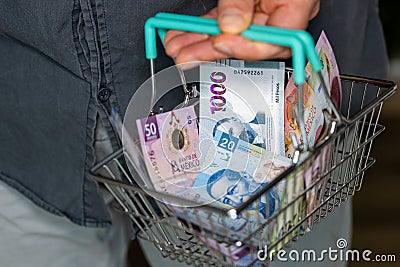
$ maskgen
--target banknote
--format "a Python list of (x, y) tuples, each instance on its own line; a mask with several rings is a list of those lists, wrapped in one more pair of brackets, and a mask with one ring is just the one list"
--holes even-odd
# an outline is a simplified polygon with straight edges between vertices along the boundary
[[(200, 108), (199, 117), (200, 139), (213, 139), (212, 134), (218, 129), (250, 143), (256, 144), (261, 147), (280, 155), (284, 155), (284, 120), (283, 93), (284, 83), (284, 62), (247, 62), (239, 60), (224, 60), (200, 65)], [(202, 128), (207, 129), (202, 132)]]
[[(212, 164), (198, 174), (191, 191), (196, 192), (191, 194), (187, 193), (186, 196), (201, 196), (195, 201), (201, 201), (211, 206), (228, 209), (233, 207), (237, 207), (256, 193), (262, 187), (275, 178), (291, 164), (291, 161), (285, 157), (272, 154), (264, 149), (239, 139), (217, 130), (216, 132), (214, 149), (210, 149), (206, 157), (212, 158)], [(190, 219), (191, 223), (206, 231), (214, 232), (221, 235), (222, 237), (234, 240), (243, 240), (262, 223), (270, 216), (276, 213), (278, 209), (283, 186), (280, 184), (263, 195), (251, 205), (243, 214), (235, 218), (232, 218), (214, 213), (210, 213), (205, 210), (199, 209), (188, 209), (184, 210), (178, 207), (172, 208), (179, 218)]]
[[(214, 138), (214, 148), (207, 151), (206, 160), (213, 162), (206, 169), (202, 169), (193, 185), (193, 189), (205, 201), (216, 207), (222, 207), (227, 209), (241, 205), (259, 190), (281, 174), (285, 169), (291, 165), (291, 160), (285, 157), (274, 154), (258, 146), (232, 136), (224, 132), (216, 130)], [(203, 231), (216, 233), (223, 239), (238, 240), (242, 241), (248, 238), (249, 234), (257, 229), (270, 217), (277, 213), (279, 209), (285, 183), (281, 182), (251, 204), (247, 210), (234, 219), (201, 210), (186, 211), (186, 215), (179, 208), (175, 208), (176, 214), (183, 218), (189, 218), (192, 224), (199, 226)], [(202, 237), (201, 239), (210, 247), (215, 248), (221, 253), (231, 258), (239, 266), (243, 266), (255, 259), (249, 254), (250, 248), (245, 244), (239, 248), (227, 245), (214, 239)], [(266, 231), (272, 231), (274, 226), (270, 225)]]
[(280, 204), (280, 209), (284, 209), (284, 211), (279, 213), (277, 217), (273, 232), (272, 239), (273, 244), (279, 240), (281, 240), (275, 245), (275, 250), (279, 250), (283, 248), (285, 244), (289, 243), (292, 237), (298, 235), (298, 231), (304, 232), (305, 228), (303, 225), (296, 229), (292, 228), (296, 225), (303, 219), (306, 214), (305, 199), (303, 192), (304, 192), (304, 169), (299, 168), (293, 172), (286, 177), (285, 187), (283, 191), (283, 196), (282, 200)]
[(206, 246), (210, 248), (210, 253), (216, 257), (221, 257), (223, 254), (225, 257), (225, 261), (233, 263), (234, 267), (238, 267), (255, 266), (253, 267), (259, 266), (257, 255), (257, 249), (248, 247), (250, 246), (244, 245), (238, 247), (234, 244), (232, 245), (228, 245), (225, 243), (216, 241), (215, 239), (204, 237), (200, 235), (199, 239), (206, 243)]
[[(323, 199), (324, 198), (325, 188), (328, 179), (329, 163), (332, 155), (332, 145), (328, 144), (317, 152), (315, 152), (313, 160), (308, 162), (307, 167), (305, 173), (305, 186), (307, 190), (306, 196), (307, 202), (307, 213), (312, 213), (314, 209), (316, 209)], [(314, 217), (318, 215), (318, 213), (309, 217), (307, 228), (310, 229), (313, 227), (314, 221)]]
[[(280, 203), (284, 206), (290, 204), (283, 213), (278, 215), (273, 237), (277, 239), (281, 237), (285, 237), (277, 246), (278, 249), (291, 240), (292, 237), (299, 234), (298, 231), (303, 232), (309, 227), (312, 227), (312, 217), (293, 231), (293, 227), (300, 222), (303, 217), (319, 204), (327, 178), (319, 176), (326, 170), (329, 160), (327, 156), (329, 154), (325, 149), (313, 162), (309, 162), (287, 177), (284, 195), (286, 199)], [(330, 114), (331, 110), (326, 97), (323, 91), (322, 84), (317, 74), (312, 71), (310, 64), (307, 64), (305, 71), (306, 75), (306, 82), (303, 87), (303, 105), (305, 129), (308, 142), (312, 144), (316, 143), (327, 126), (327, 120), (324, 115), (324, 109)], [(330, 89), (329, 93), (335, 105), (340, 109), (341, 101), (341, 86), (339, 72), (333, 51), (324, 32), (323, 31), (316, 45), (316, 49), (320, 58), (322, 65), (322, 69), (321, 73), (326, 85)], [(302, 144), (303, 140), (300, 130), (297, 117), (298, 113), (298, 87), (294, 84), (293, 75), (289, 80), (285, 90), (285, 119), (284, 124), (285, 130), (285, 151), (288, 158), (293, 158), (294, 148), (292, 142), (291, 135), (294, 135)], [(318, 176), (320, 181), (315, 185)], [(289, 230), (294, 232), (288, 234)], [(307, 190), (305, 194), (302, 193)]]
[[(291, 208), (287, 209), (287, 213), (281, 216), (285, 216), (285, 221), (278, 223), (282, 232), (289, 228), (297, 222), (296, 218), (303, 214), (312, 212), (314, 208), (318, 206), (321, 200), (327, 177), (325, 175), (329, 161), (330, 149), (327, 145), (322, 151), (318, 152), (318, 156), (303, 166), (301, 175), (297, 175), (298, 179), (303, 179), (304, 188), (298, 188), (298, 190), (306, 189), (307, 191), (303, 204), (297, 202)], [(303, 87), (304, 113), (305, 129), (309, 144), (314, 144), (321, 138), (325, 128), (328, 126), (326, 117), (324, 115), (324, 110), (331, 114), (331, 109), (324, 94), (321, 81), (317, 74), (312, 71), (310, 64), (307, 64), (305, 71), (306, 75), (306, 82)], [(340, 110), (342, 93), (339, 70), (333, 50), (325, 33), (322, 32), (317, 42), (316, 47), (322, 66), (321, 74), (324, 81), (328, 88), (330, 96), (337, 108)], [(298, 125), (297, 115), (298, 91), (292, 76), (285, 90), (285, 146), (286, 154), (290, 159), (293, 155), (294, 149), (290, 135), (294, 134), (301, 143), (303, 140)], [(310, 216), (307, 226), (302, 226), (303, 229), (312, 227), (313, 223), (313, 216)], [(300, 186), (299, 180), (297, 183)]]
[[(323, 131), (324, 126), (326, 126), (323, 111), (325, 109), (331, 112), (326, 98), (323, 92), (321, 81), (316, 73), (312, 71), (310, 64), (307, 64), (305, 72), (306, 74), (306, 81), (303, 88), (304, 114), (305, 129), (309, 144), (314, 144), (318, 139)], [(324, 32), (322, 32), (316, 45), (316, 49), (320, 58), (322, 65), (321, 73), (326, 85), (330, 89), (329, 93), (336, 106), (340, 109), (342, 92), (338, 66), (337, 65), (333, 50)], [(299, 127), (297, 118), (298, 88), (295, 84), (292, 75), (285, 89), (284, 131), (285, 145), (285, 152), (287, 157), (292, 158), (294, 151), (291, 137), (292, 133), (302, 144), (303, 140)]]
[(281, 209), (286, 206), (286, 210), (277, 216), (277, 222), (275, 226), (273, 237), (276, 242), (279, 238), (286, 237), (277, 244), (277, 249), (283, 248), (284, 244), (290, 242), (291, 238), (303, 233), (313, 227), (315, 215), (310, 216), (307, 220), (297, 227), (294, 227), (300, 223), (305, 216), (312, 214), (324, 198), (325, 188), (328, 178), (329, 165), (332, 149), (332, 145), (327, 145), (322, 148), (313, 154), (311, 158), (305, 162), (302, 166), (287, 176), (285, 188), (283, 192), (283, 198), (281, 202)]
[(248, 255), (250, 251), (249, 247), (245, 245), (239, 246), (239, 247), (234, 244), (233, 245), (229, 245), (223, 242), (219, 242), (216, 240), (212, 238), (203, 236), (201, 234), (197, 236), (200, 240), (207, 244), (207, 246), (213, 249), (219, 251), (216, 253), (220, 254), (220, 253), (231, 258), (235, 261), (237, 261), (244, 257)]
[(200, 156), (198, 148), (199, 139), (198, 130), (197, 117), (193, 106), (183, 108), (136, 120), (143, 155), (150, 178), (156, 191), (167, 193), (172, 193), (183, 190), (188, 187), (190, 188), (195, 180), (200, 164)]
[[(185, 192), (178, 195), (190, 200), (216, 207), (227, 209), (238, 206), (246, 201), (260, 189), (281, 174), (291, 164), (291, 160), (285, 157), (273, 154), (255, 145), (239, 139), (217, 130), (215, 136), (213, 149), (209, 149), (205, 158), (211, 158), (211, 164), (199, 172), (191, 188), (186, 187)], [(279, 209), (284, 183), (279, 183), (253, 203), (243, 214), (233, 218), (215, 213), (211, 213), (203, 209), (188, 209), (174, 205), (167, 208), (175, 212), (177, 216), (185, 220), (190, 220), (192, 224), (202, 229), (219, 234), (225, 238), (227, 237), (233, 240), (242, 240), (263, 223), (265, 219), (275, 214)]]
[[(209, 150), (206, 161), (213, 161), (208, 167), (200, 172), (193, 186), (204, 198), (208, 198), (213, 202), (217, 201), (223, 204), (236, 207), (242, 204), (260, 189), (275, 178), (291, 164), (290, 160), (284, 157), (277, 155), (258, 146), (242, 140), (221, 131), (217, 130), (214, 137), (215, 145), (214, 150)], [(256, 203), (251, 208), (255, 212), (259, 212), (263, 218), (267, 218), (275, 213), (279, 206), (279, 202), (282, 194), (282, 183), (279, 187), (274, 189), (260, 199), (260, 203)]]

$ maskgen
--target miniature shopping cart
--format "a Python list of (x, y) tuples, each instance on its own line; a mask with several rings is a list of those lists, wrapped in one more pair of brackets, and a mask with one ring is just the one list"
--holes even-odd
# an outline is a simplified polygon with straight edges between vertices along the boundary
[[(341, 114), (331, 101), (332, 113), (327, 115), (327, 134), (314, 145), (308, 144), (306, 140), (301, 144), (294, 139), (296, 150), (293, 160), (293, 164), (276, 178), (259, 190), (240, 206), (233, 208), (223, 208), (211, 205), (199, 205), (195, 202), (158, 192), (138, 184), (132, 166), (137, 165), (125, 148), (118, 149), (90, 169), (91, 177), (107, 188), (117, 201), (116, 209), (128, 215), (139, 231), (139, 237), (152, 243), (164, 257), (196, 266), (252, 266), (266, 264), (271, 258), (267, 257), (267, 261), (260, 262), (260, 258), (266, 258), (260, 252), (266, 253), (264, 248), (268, 245), (268, 252), (276, 251), (289, 245), (308, 232), (313, 230), (313, 226), (326, 217), (361, 188), (365, 171), (373, 165), (375, 161), (370, 155), (374, 139), (384, 131), (384, 127), (378, 124), (383, 102), (395, 92), (397, 86), (392, 82), (351, 76), (341, 75), (343, 92)], [(313, 42), (307, 34), (302, 32), (264, 27), (254, 25), (242, 34), (250, 39), (292, 47), (295, 82), (300, 85), (298, 95), (302, 96), (301, 90), (304, 79), (305, 56), (315, 71), (319, 70), (319, 59), (315, 52)], [(148, 57), (151, 61), (151, 72), (154, 77), (154, 60), (156, 56), (155, 40), (157, 29), (161, 38), (167, 29), (201, 32), (217, 35), (220, 31), (213, 20), (166, 13), (150, 18), (145, 27)], [(278, 212), (266, 219), (259, 217), (255, 219), (257, 226), (238, 233), (227, 223), (238, 218), (249, 218), (249, 206), (259, 205), (259, 200), (280, 183), (284, 183), (286, 193)], [(298, 111), (298, 123), (304, 135), (304, 125), (302, 107)], [(185, 89), (185, 103), (197, 96), (192, 91)], [(312, 181), (305, 186), (305, 178), (312, 171)], [(156, 90), (156, 83), (152, 78), (151, 85), (154, 95)], [(207, 217), (208, 224), (196, 223)], [(292, 69), (286, 69), (287, 76), (292, 75)], [(303, 106), (300, 96), (299, 107)], [(325, 86), (326, 95), (328, 90)]]

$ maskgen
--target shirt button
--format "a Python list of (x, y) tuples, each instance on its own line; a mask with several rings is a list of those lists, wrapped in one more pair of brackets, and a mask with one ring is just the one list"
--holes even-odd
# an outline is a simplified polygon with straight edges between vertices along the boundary
[(102, 102), (107, 102), (111, 95), (111, 90), (107, 88), (101, 88), (99, 92), (98, 93), (98, 99)]

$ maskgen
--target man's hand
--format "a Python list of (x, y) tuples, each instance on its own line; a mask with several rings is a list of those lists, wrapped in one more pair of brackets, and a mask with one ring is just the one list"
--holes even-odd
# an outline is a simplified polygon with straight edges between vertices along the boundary
[(273, 26), (294, 29), (306, 29), (309, 20), (316, 16), (319, 10), (319, 0), (220, 0), (217, 7), (204, 16), (205, 17), (217, 19), (219, 27), (223, 33), (217, 36), (210, 36), (205, 34), (189, 33), (178, 31), (169, 31), (165, 37), (166, 51), (168, 55), (174, 58), (177, 64), (195, 61), (211, 61), (219, 59), (232, 58), (237, 58), (251, 61), (275, 58), (285, 58), (290, 56), (292, 51), (288, 48), (270, 44), (252, 41), (240, 36), (240, 33), (248, 28), (250, 24), (268, 25)]

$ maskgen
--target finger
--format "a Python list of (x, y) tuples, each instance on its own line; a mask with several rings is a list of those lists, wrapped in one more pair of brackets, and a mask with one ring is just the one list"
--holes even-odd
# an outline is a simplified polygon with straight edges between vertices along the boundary
[(232, 34), (237, 34), (243, 31), (248, 28), (252, 20), (254, 11), (254, 0), (220, 0), (218, 4), (218, 24), (222, 32)]
[(253, 24), (262, 25), (266, 25), (267, 21), (268, 21), (269, 15), (266, 14), (261, 12), (256, 12), (253, 17), (253, 21), (252, 22)]
[[(181, 49), (185, 46), (187, 46), (195, 42), (206, 40), (209, 36), (205, 34), (194, 33), (190, 33), (182, 31), (173, 30), (169, 30), (164, 38), (164, 42), (166, 49), (166, 54), (174, 58), (179, 51)], [(214, 8), (206, 14), (200, 17), (216, 19), (217, 15), (217, 8)]]
[(216, 7), (212, 9), (209, 12), (202, 16), (201, 17), (216, 19), (217, 19), (218, 15), (218, 8)]
[(310, 11), (311, 11), (309, 16), (309, 20), (313, 19), (318, 14), (320, 10), (320, 0), (315, 0), (312, 7)]
[[(164, 43), (166, 43), (170, 40), (178, 35), (185, 33), (187, 32), (174, 30), (169, 30), (165, 36), (164, 41)], [(207, 13), (201, 16), (201, 17), (208, 18), (216, 19), (217, 17), (217, 8), (214, 8)]]
[[(171, 31), (166, 34), (164, 41), (165, 43), (165, 50), (168, 56), (175, 58), (180, 51), (182, 49), (187, 46), (189, 46), (194, 43), (203, 41), (208, 39), (210, 37), (206, 34), (190, 33), (180, 32), (174, 33), (177, 31)], [(167, 35), (171, 32), (171, 34), (170, 34), (167, 39)]]
[(244, 37), (239, 35), (231, 35), (225, 34), (213, 38), (213, 45), (214, 49), (224, 54), (229, 57), (238, 58), (251, 61), (267, 59), (278, 58), (285, 58), (290, 57), (292, 51), (288, 48), (268, 43), (258, 42), (251, 41)]
[(269, 15), (267, 22), (267, 25), (292, 29), (306, 29), (309, 20), (313, 18), (317, 14), (319, 10), (319, 0), (288, 0), (284, 1), (272, 0), (266, 1), (266, 0), (259, 3), (260, 7), (259, 9)]
[[(219, 51), (214, 48), (211, 39), (211, 38), (204, 41), (198, 42), (185, 47), (180, 50), (175, 59), (176, 64), (199, 61), (212, 61), (220, 59), (225, 59), (230, 56)], [(190, 63), (189, 65), (184, 66), (185, 69), (191, 67)]]
[(165, 36), (163, 42), (164, 40), (164, 44), (166, 44), (171, 40), (177, 36), (181, 35), (182, 34), (186, 32), (174, 30), (168, 30)]

